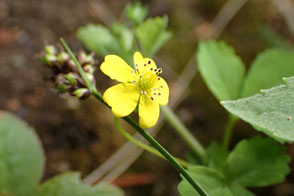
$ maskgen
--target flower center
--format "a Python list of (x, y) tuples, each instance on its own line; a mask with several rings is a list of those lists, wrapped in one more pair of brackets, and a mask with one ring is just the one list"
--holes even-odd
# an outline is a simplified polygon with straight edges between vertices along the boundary
[(151, 61), (149, 60), (148, 62), (143, 65), (139, 67), (138, 63), (135, 66), (135, 70), (133, 71), (134, 77), (135, 78), (133, 82), (138, 88), (141, 94), (144, 95), (150, 96), (150, 99), (153, 100), (157, 97), (155, 96), (159, 96), (162, 94), (160, 90), (164, 87), (160, 85), (160, 77), (157, 76), (161, 73), (162, 73), (162, 69), (160, 68), (154, 68), (149, 65), (151, 65)]

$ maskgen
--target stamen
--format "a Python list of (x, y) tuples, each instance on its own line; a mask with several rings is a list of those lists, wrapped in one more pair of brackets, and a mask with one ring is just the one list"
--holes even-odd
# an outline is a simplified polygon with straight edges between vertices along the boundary
[(157, 69), (154, 69), (155, 72), (157, 72)]
[(152, 96), (151, 98), (152, 102), (154, 99)]
[(135, 85), (136, 81), (136, 80), (134, 80), (133, 82)]
[(160, 94), (162, 93), (158, 93), (158, 96), (162, 95)]
[(146, 64), (143, 65), (146, 66)]
[(153, 69), (154, 68), (150, 68), (151, 72)]
[(155, 95), (157, 95), (156, 91), (154, 94)]
[(138, 67), (138, 64), (134, 65), (137, 67)]
[(140, 74), (140, 78), (142, 78), (142, 74)]
[(158, 80), (160, 80), (160, 77), (158, 77)]
[(151, 64), (151, 61), (149, 59), (148, 64)]

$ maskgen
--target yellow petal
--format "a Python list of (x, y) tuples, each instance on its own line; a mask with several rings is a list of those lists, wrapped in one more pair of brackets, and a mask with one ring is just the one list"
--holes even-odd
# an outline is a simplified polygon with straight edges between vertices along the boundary
[(134, 85), (132, 84), (120, 83), (106, 90), (103, 96), (104, 101), (111, 107), (113, 114), (117, 117), (123, 117), (128, 115), (136, 108), (140, 94), (138, 88)]
[(154, 126), (157, 122), (159, 117), (160, 110), (159, 105), (156, 101), (152, 100), (149, 96), (145, 95), (143, 95), (140, 97), (139, 106), (139, 125), (143, 128), (150, 128)]
[(161, 78), (156, 82), (155, 88), (160, 89), (156, 91), (153, 92), (156, 92), (156, 95), (154, 95), (154, 98), (159, 104), (164, 106), (168, 104), (169, 96), (169, 88), (166, 82), (163, 78), (159, 77), (157, 78)]
[(120, 82), (133, 82), (134, 75), (132, 73), (133, 69), (121, 58), (119, 56), (113, 55), (107, 55), (105, 58), (104, 62), (101, 64), (100, 68), (103, 73), (107, 75), (112, 79), (114, 79)]
[(156, 64), (155, 63), (152, 59), (148, 58), (144, 58), (141, 53), (137, 51), (137, 52), (134, 53), (133, 59), (135, 66), (135, 68), (138, 68), (139, 72), (142, 73), (144, 72), (146, 68), (149, 69), (151, 69), (152, 67), (153, 70), (157, 68)]

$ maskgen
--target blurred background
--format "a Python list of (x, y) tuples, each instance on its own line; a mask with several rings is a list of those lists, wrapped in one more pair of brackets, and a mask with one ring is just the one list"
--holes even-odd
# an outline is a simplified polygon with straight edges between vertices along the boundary
[[(11, 111), (25, 120), (36, 129), (45, 150), (47, 160), (44, 180), (67, 170), (79, 170), (85, 178), (94, 170), (121, 148), (126, 141), (119, 133), (114, 126), (112, 114), (108, 109), (93, 98), (82, 101), (72, 98), (65, 98), (55, 93), (49, 80), (50, 76), (50, 70), (40, 64), (39, 56), (45, 44), (54, 44), (59, 43), (59, 38), (63, 37), (75, 52), (83, 48), (82, 44), (76, 37), (76, 32), (79, 27), (91, 23), (100, 23), (107, 26), (113, 22), (125, 20), (123, 11), (126, 4), (131, 1), (101, 0), (0, 0), (0, 109)], [(167, 15), (169, 19), (168, 30), (172, 32), (173, 36), (157, 54), (155, 59), (158, 65), (164, 68), (163, 76), (169, 83), (171, 90), (171, 98), (178, 96), (176, 112), (187, 126), (206, 147), (213, 140), (220, 140), (228, 117), (223, 109), (207, 88), (198, 73), (191, 81), (185, 81), (188, 71), (185, 67), (189, 66), (196, 70), (196, 62), (194, 56), (199, 40), (212, 37), (224, 40), (234, 47), (248, 68), (258, 53), (268, 48), (275, 47), (291, 49), (294, 39), (294, 1), (290, 0), (165, 0), (158, 1), (152, 0), (140, 1), (149, 7), (149, 17)], [(143, 153), (125, 172), (122, 168), (122, 175), (118, 175), (114, 183), (122, 187), (128, 195), (152, 195), (156, 196), (165, 195), (173, 196), (177, 195), (177, 185), (180, 179), (177, 173), (167, 162), (147, 153)], [(169, 125), (165, 124), (160, 130), (156, 138), (173, 154), (182, 158), (187, 158), (188, 147), (178, 136)], [(293, 183), (294, 177), (292, 173), (284, 183), (273, 187), (251, 190), (258, 195), (294, 195)], [(242, 138), (248, 138), (258, 133), (247, 124), (240, 121), (236, 126), (231, 147)], [(97, 86), (102, 92), (111, 85), (111, 80), (97, 70), (96, 74)], [(294, 155), (293, 146), (288, 145), (288, 153), (293, 159)], [(103, 57), (95, 56), (99, 64), (103, 61)], [(119, 161), (116, 160), (112, 163), (120, 169)], [(129, 152), (128, 159), (136, 155)], [(183, 84), (190, 84), (187, 88)], [(290, 163), (293, 171), (294, 165)], [(131, 131), (130, 127), (124, 126)]]

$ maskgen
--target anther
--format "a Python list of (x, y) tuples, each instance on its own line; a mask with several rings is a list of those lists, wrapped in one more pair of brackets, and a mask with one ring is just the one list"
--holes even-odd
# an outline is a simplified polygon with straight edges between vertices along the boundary
[(157, 72), (157, 69), (154, 69), (155, 72)]
[(138, 67), (138, 64), (134, 65), (137, 67)]
[(142, 74), (140, 74), (140, 78), (142, 78)]
[(155, 95), (157, 95), (156, 91), (154, 94)]
[(146, 64), (143, 65), (146, 66)]
[(153, 69), (154, 68), (150, 68), (151, 72)]
[(158, 80), (160, 80), (160, 77), (158, 77)]
[(152, 96), (151, 98), (152, 102), (154, 99)]
[(138, 68), (137, 67), (136, 72), (139, 72)]
[(133, 82), (135, 85), (136, 81), (136, 80), (134, 80)]
[(151, 61), (149, 59), (148, 64), (151, 64)]
[(160, 94), (162, 93), (158, 93), (158, 96), (162, 95)]

